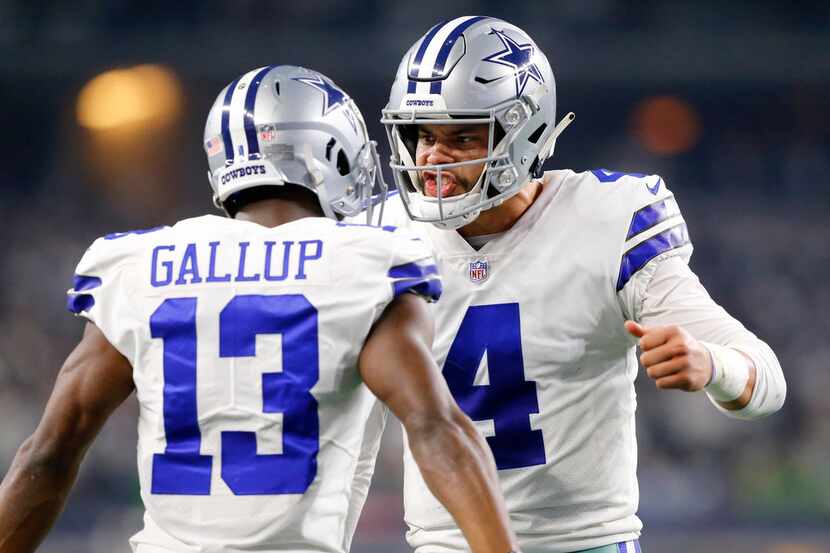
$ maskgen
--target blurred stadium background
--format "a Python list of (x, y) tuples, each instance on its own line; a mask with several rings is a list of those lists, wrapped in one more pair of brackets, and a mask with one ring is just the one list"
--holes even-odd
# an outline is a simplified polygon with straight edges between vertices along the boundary
[[(204, 118), (219, 88), (248, 69), (276, 62), (309, 66), (331, 77), (357, 100), (385, 159), (389, 152), (378, 118), (403, 51), (435, 22), (462, 14), (485, 13), (507, 19), (528, 31), (549, 56), (557, 78), (559, 112), (574, 110), (578, 119), (560, 140), (553, 167), (661, 173), (680, 199), (696, 249), (691, 264), (715, 299), (767, 341), (779, 355), (790, 387), (787, 403), (773, 418), (745, 424), (718, 415), (701, 395), (656, 392), (646, 377), (638, 379), (641, 506), (645, 552), (830, 553), (830, 300), (830, 103), (830, 2), (688, 1), (630, 3), (613, 0), (446, 1), (272, 2), (129, 1), (49, 3), (4, 0), (0, 2), (0, 104), (3, 115), (0, 211), (4, 248), (0, 284), (0, 472), (5, 473), (19, 444), (34, 429), (60, 364), (81, 333), (82, 324), (63, 311), (64, 295), (79, 257), (94, 238), (105, 233), (152, 226), (212, 211), (201, 140)], [(129, 551), (126, 540), (142, 523), (135, 464), (135, 403), (133, 399), (114, 416), (90, 452), (65, 513), (41, 550), (48, 553), (116, 553)], [(400, 434), (393, 422), (387, 436), (353, 550), (358, 553), (405, 553), (400, 492)]]

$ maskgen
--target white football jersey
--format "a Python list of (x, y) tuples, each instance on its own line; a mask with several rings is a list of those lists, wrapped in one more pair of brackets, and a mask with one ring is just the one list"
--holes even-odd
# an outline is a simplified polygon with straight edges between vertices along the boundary
[[(658, 176), (631, 175), (599, 170), (580, 173), (557, 171), (546, 173), (542, 194), (513, 227), (476, 250), (457, 233), (421, 223), (407, 224), (433, 246), (444, 285), (442, 300), (432, 306), (436, 319), (435, 356), (455, 398), (487, 439), (495, 458), (513, 525), (524, 553), (571, 552), (635, 539), (639, 534), (635, 411), (636, 341), (625, 331), (623, 323), (634, 311), (634, 294), (627, 293), (626, 282), (649, 262), (676, 255), (688, 261), (692, 249), (683, 219), (672, 194)], [(408, 451), (405, 455), (405, 505), (409, 541), (418, 553), (466, 552), (467, 546), (447, 511), (432, 497)], [(387, 222), (404, 225), (407, 219), (400, 202), (389, 202)]]
[(362, 381), (355, 364), (373, 323), (397, 294), (411, 291), (436, 300), (442, 287), (426, 244), (394, 229), (345, 224), (322, 218), (307, 218), (273, 228), (214, 215), (180, 221), (176, 226), (110, 235), (95, 242), (78, 265), (74, 288), (69, 293), (69, 309), (91, 320), (131, 363), (140, 409), (138, 428), (138, 466), (146, 527), (130, 540), (136, 552), (344, 552), (348, 549), (367, 490), (386, 413)]

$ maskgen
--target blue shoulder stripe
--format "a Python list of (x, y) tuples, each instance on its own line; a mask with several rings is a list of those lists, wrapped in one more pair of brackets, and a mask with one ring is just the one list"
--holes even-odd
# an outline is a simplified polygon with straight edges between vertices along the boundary
[(634, 213), (630, 225), (626, 238), (627, 240), (637, 235), (665, 220), (679, 213), (675, 202), (672, 195), (646, 206)]
[(440, 279), (436, 278), (432, 278), (424, 280), (410, 279), (399, 281), (393, 283), (393, 294), (395, 298), (406, 292), (413, 292), (432, 300), (437, 301), (440, 297), (442, 293), (442, 285)]
[(73, 289), (68, 292), (67, 303), (67, 309), (74, 314), (78, 314), (83, 311), (87, 311), (93, 307), (95, 303), (94, 297), (89, 294), (81, 294), (77, 292), (94, 289), (101, 286), (101, 279), (93, 276), (79, 275), (75, 275), (73, 281)]
[(437, 274), (437, 267), (433, 264), (421, 264), (413, 262), (392, 267), (389, 271), (388, 276), (392, 278), (421, 278), (430, 275)]
[(98, 277), (82, 275), (74, 275), (73, 280), (73, 291), (79, 291), (90, 290), (101, 286), (102, 282), (100, 278)]
[(392, 267), (388, 273), (389, 278), (398, 279), (392, 282), (393, 292), (393, 296), (396, 297), (406, 292), (414, 292), (435, 301), (440, 298), (442, 291), (442, 284), (436, 266), (432, 264), (407, 263), (407, 264)]
[(106, 240), (113, 240), (121, 238), (130, 235), (140, 235), (155, 232), (169, 227), (163, 225), (161, 226), (153, 227), (145, 229), (140, 229), (121, 232), (110, 233), (105, 235), (104, 238)]
[(93, 307), (95, 303), (94, 296), (87, 294), (81, 294), (79, 295), (69, 295), (67, 298), (67, 310), (76, 315), (84, 311), (87, 311)]
[(630, 176), (640, 178), (645, 177), (647, 174), (639, 173), (630, 173), (614, 171), (606, 169), (595, 169), (590, 171), (601, 183), (608, 183), (615, 182), (625, 176)]
[(644, 267), (650, 260), (663, 253), (690, 243), (686, 224), (682, 223), (653, 236), (627, 251), (622, 258), (616, 289), (620, 291), (635, 273)]

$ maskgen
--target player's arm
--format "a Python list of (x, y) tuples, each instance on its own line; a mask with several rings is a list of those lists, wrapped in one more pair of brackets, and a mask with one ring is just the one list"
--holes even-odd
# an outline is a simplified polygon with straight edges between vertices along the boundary
[(686, 263), (678, 258), (670, 258), (658, 263), (646, 287), (639, 323), (630, 320), (625, 323), (626, 329), (638, 339), (642, 352), (640, 360), (658, 388), (691, 391), (705, 390), (715, 404), (733, 417), (749, 419), (768, 415), (781, 408), (786, 394), (786, 384), (779, 362), (770, 348), (714, 302)]
[(366, 341), (359, 360), (359, 368), (363, 379), (375, 395), (385, 403), (404, 425), (412, 453), (430, 490), (450, 512), (465, 535), (473, 553), (506, 553), (517, 548), (515, 537), (511, 529), (496, 473), (496, 467), (488, 447), (469, 419), (456, 405), (432, 357), (433, 320), (423, 299), (407, 292), (395, 299), (375, 325)]
[(82, 339), (66, 360), (58, 375), (53, 391), (37, 429), (20, 447), (0, 487), (0, 553), (23, 553), (33, 551), (43, 539), (61, 511), (67, 496), (75, 480), (83, 456), (104, 423), (113, 411), (126, 399), (133, 390), (132, 369), (128, 361), (109, 342), (94, 324), (87, 323)]
[[(635, 337), (639, 338), (639, 345), (642, 352), (640, 359), (648, 375), (659, 389), (678, 389), (691, 392), (702, 390), (712, 381), (717, 373), (710, 349), (713, 344), (706, 346), (679, 325), (653, 326), (649, 327), (632, 321), (626, 321), (625, 327)], [(725, 409), (734, 411), (746, 408), (754, 392), (757, 371), (750, 357), (735, 350), (736, 355), (727, 366), (730, 373), (738, 373), (739, 385), (738, 395), (733, 399), (716, 400), (719, 405)]]

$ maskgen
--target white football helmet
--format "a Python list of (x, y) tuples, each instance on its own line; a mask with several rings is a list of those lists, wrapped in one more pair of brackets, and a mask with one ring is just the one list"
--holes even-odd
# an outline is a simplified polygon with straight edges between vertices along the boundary
[[(484, 16), (464, 16), (436, 25), (412, 46), (401, 62), (381, 121), (385, 126), (392, 153), (391, 166), (397, 187), (410, 218), (417, 221), (430, 222), (441, 228), (458, 228), (474, 220), (482, 210), (498, 205), (518, 192), (530, 179), (541, 176), (543, 162), (553, 154), (556, 138), (575, 117), (570, 112), (555, 126), (555, 81), (548, 60), (528, 35), (519, 28), (502, 20)], [(487, 157), (462, 162), (416, 166), (417, 125), (460, 124), (490, 124)], [(477, 183), (470, 191), (457, 196), (442, 198), (441, 173), (457, 166), (485, 164)], [(437, 198), (424, 194), (422, 173), (425, 169), (437, 173)]]
[(267, 66), (250, 71), (232, 82), (221, 91), (209, 113), (204, 132), (204, 144), (209, 166), (208, 175), (217, 207), (222, 208), (225, 201), (236, 192), (254, 187), (293, 184), (307, 188), (316, 194), (326, 217), (353, 216), (366, 209), (367, 222), (372, 223), (373, 197), (385, 200), (387, 187), (383, 180), (375, 143), (369, 140), (363, 117), (355, 104), (345, 92), (322, 74), (297, 66)]

